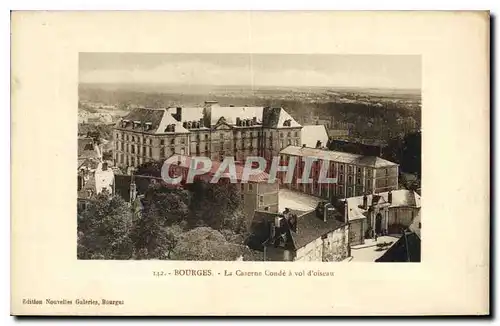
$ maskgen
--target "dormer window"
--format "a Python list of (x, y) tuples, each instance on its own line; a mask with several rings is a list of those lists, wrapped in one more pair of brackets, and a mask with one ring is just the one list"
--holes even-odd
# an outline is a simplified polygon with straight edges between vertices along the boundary
[(126, 128), (128, 125), (130, 121), (128, 120), (123, 120), (122, 123), (122, 128)]
[(169, 125), (165, 128), (165, 132), (175, 132), (175, 124), (171, 124)]
[(139, 121), (133, 121), (133, 129), (139, 128), (141, 124), (141, 122)]
[(288, 119), (284, 121), (283, 126), (285, 126), (290, 127), (291, 125), (291, 119)]
[(147, 131), (151, 130), (152, 126), (152, 123), (150, 122), (146, 122), (144, 126), (145, 131)]

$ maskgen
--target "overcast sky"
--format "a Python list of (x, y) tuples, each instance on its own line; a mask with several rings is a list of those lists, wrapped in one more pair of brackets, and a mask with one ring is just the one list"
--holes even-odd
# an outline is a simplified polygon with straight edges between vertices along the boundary
[(421, 56), (371, 55), (358, 55), (246, 54), (170, 54), (118, 53), (81, 53), (79, 59), (80, 68), (79, 75), (80, 82), (104, 83), (166, 83), (189, 84), (231, 85), (280, 86), (326, 86), (349, 87), (394, 88), (421, 89)]

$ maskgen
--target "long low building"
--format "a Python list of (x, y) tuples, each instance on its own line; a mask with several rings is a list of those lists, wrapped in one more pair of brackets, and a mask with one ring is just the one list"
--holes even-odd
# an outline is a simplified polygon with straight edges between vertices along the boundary
[[(291, 183), (285, 183), (285, 173), (280, 173), (280, 179), (283, 187), (328, 199), (335, 198), (345, 198), (367, 194), (374, 194), (398, 189), (398, 173), (399, 167), (396, 163), (374, 156), (365, 156), (361, 155), (315, 148), (292, 146), (288, 146), (280, 152), (281, 165), (289, 165), (291, 157), (295, 157), (296, 163), (293, 177)], [(312, 165), (309, 177), (313, 180), (312, 183), (301, 183), (300, 180), (304, 174), (306, 157), (316, 159)], [(323, 164), (327, 164), (327, 178), (337, 178), (337, 183), (319, 183), (321, 168)]]

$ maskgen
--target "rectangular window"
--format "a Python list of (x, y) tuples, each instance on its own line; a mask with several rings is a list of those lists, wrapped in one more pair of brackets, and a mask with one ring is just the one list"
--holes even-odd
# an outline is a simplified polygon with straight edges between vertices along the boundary
[(248, 183), (248, 190), (251, 191), (253, 190), (253, 187), (251, 183)]
[(265, 196), (261, 195), (259, 197), (259, 206), (263, 206), (264, 204), (264, 197)]
[(150, 146), (149, 151), (149, 157), (152, 157), (152, 149)]

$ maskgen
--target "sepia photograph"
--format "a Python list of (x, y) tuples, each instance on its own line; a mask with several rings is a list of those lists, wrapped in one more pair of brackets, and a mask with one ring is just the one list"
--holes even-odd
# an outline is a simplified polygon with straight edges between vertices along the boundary
[(11, 244), (11, 315), (22, 316), (359, 316), (484, 315), (490, 314), (489, 107), (489, 12), (358, 11), (292, 12), (283, 11), (131, 12), (26, 12), (11, 13), (12, 189)]
[(421, 202), (422, 68), (420, 55), (266, 54), (240, 53), (134, 53), (80, 52), (78, 60), (77, 256), (79, 260), (267, 261), (296, 262), (421, 262)]

